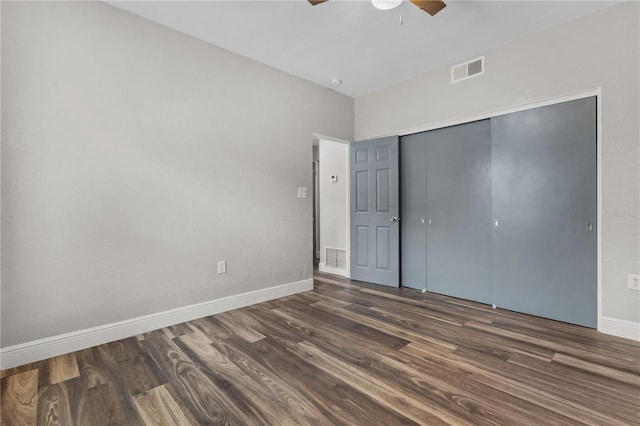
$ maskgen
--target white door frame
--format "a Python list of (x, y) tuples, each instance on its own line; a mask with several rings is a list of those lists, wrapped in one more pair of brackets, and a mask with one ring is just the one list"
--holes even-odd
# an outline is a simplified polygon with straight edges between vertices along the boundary
[[(346, 160), (346, 168), (347, 172), (345, 177), (346, 189), (347, 193), (345, 217), (346, 217), (346, 227), (345, 231), (346, 239), (346, 272), (345, 277), (350, 279), (350, 258), (351, 254), (350, 235), (350, 165), (349, 156), (347, 153)], [(325, 140), (349, 145), (353, 142), (346, 140), (313, 132), (312, 137), (319, 140)]]

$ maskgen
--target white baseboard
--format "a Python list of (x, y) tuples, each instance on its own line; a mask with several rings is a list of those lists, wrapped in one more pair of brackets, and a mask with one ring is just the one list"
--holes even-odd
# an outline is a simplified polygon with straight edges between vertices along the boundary
[(601, 316), (600, 326), (598, 330), (603, 333), (625, 338), (640, 341), (640, 323), (631, 321), (612, 318)]
[(318, 266), (319, 271), (321, 272), (328, 273), (345, 277), (347, 277), (347, 271), (345, 270), (327, 266), (326, 265), (325, 263), (320, 262)]
[(0, 349), (0, 369), (6, 369), (107, 343), (165, 327), (235, 309), (313, 289), (313, 278), (276, 286), (182, 307), (118, 322), (58, 335)]

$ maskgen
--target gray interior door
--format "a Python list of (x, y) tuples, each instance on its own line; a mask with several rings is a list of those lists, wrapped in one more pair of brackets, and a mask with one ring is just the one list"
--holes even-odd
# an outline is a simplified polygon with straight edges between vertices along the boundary
[(401, 226), (401, 268), (400, 272), (402, 286), (423, 290), (426, 286), (426, 167), (426, 137), (424, 133), (419, 133), (401, 137), (400, 142), (400, 196), (402, 221)]
[(494, 293), (495, 304), (499, 307), (590, 327), (597, 327), (596, 236), (596, 98), (588, 98), (492, 118), (491, 123), (492, 144), (493, 238), (492, 248)]
[(399, 283), (399, 215), (398, 136), (352, 143), (350, 149), (350, 181), (351, 279), (398, 287)]
[(491, 137), (489, 120), (484, 120), (422, 133), (426, 144), (426, 204), (427, 228), (426, 287), (428, 291), (491, 304), (491, 183)]

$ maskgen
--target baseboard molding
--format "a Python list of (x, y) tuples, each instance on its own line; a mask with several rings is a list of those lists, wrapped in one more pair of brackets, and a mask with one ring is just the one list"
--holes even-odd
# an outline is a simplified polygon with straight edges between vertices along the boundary
[(598, 331), (603, 333), (634, 340), (640, 341), (640, 323), (631, 321), (612, 318), (603, 316), (601, 319)]
[(319, 271), (324, 273), (328, 273), (345, 277), (347, 277), (347, 273), (346, 270), (336, 268), (327, 266), (323, 263), (319, 263), (318, 267)]
[(64, 354), (92, 347), (98, 345), (126, 338), (165, 327), (231, 310), (313, 289), (313, 279), (308, 279), (217, 299), (118, 322), (41, 339), (0, 349), (0, 369), (6, 369)]

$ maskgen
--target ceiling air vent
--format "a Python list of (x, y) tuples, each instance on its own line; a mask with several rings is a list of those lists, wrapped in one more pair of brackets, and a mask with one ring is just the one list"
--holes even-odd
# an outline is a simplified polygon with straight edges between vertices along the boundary
[(451, 70), (451, 82), (454, 83), (484, 74), (484, 56), (472, 60), (452, 67)]

